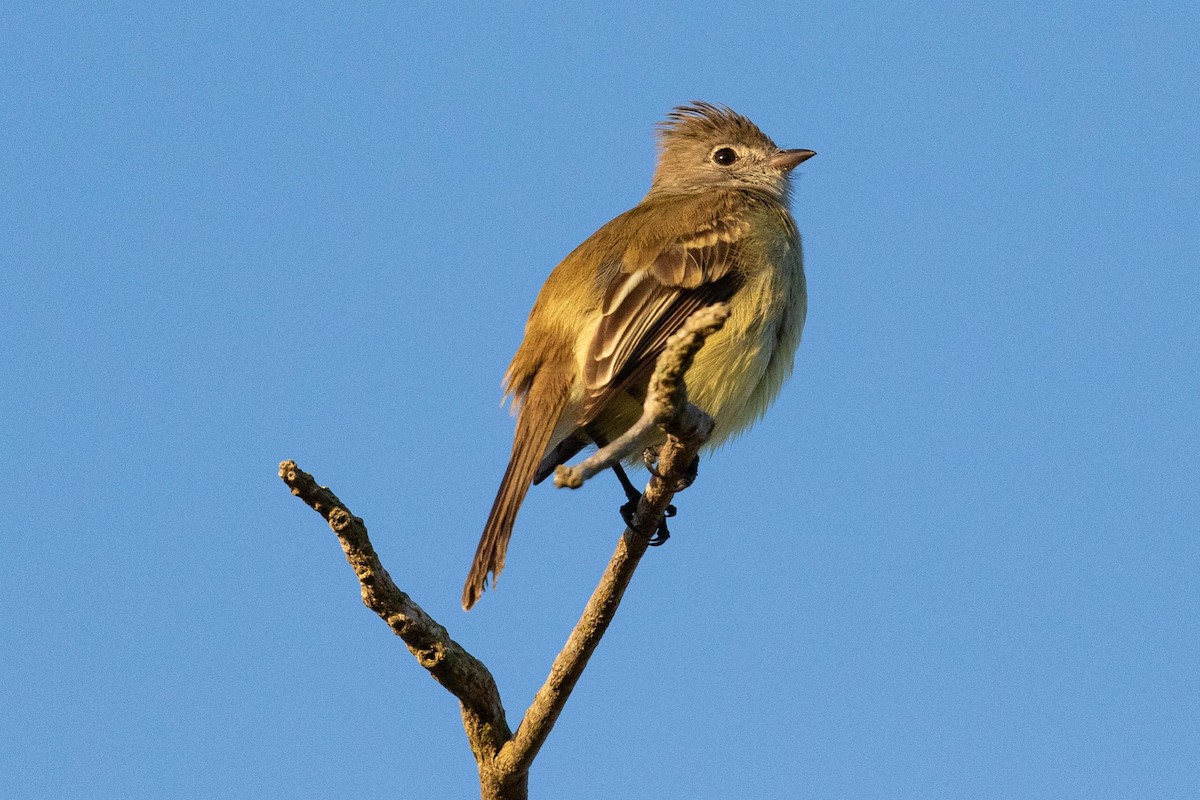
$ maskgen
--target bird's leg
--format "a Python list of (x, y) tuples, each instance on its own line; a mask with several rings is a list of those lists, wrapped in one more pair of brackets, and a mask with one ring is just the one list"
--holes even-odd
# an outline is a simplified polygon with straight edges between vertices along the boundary
[(612, 466), (613, 471), (621, 485), (628, 501), (636, 506), (636, 504), (641, 498), (641, 494), (632, 483), (626, 472), (623, 468), (621, 464), (617, 463)]
[[(628, 502), (620, 507), (620, 513), (623, 520), (629, 528), (633, 529), (634, 515), (642, 495), (635, 487), (620, 463), (616, 463), (611, 467), (621, 485)], [(649, 546), (659, 546), (667, 541), (670, 535), (665, 518), (672, 517), (676, 514), (676, 508), (672, 505), (668, 505), (664, 512), (664, 519), (649, 540)], [(602, 433), (588, 430), (588, 434), (600, 448), (607, 446), (608, 442)]]

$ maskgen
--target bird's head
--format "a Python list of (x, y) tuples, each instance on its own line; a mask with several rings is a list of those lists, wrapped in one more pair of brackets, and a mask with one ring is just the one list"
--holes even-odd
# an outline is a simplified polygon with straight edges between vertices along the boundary
[(696, 101), (673, 110), (659, 128), (659, 157), (651, 188), (650, 194), (687, 193), (722, 188), (752, 187), (786, 201), (789, 190), (789, 174), (792, 169), (815, 154), (811, 149), (781, 149), (751, 121), (726, 107)]

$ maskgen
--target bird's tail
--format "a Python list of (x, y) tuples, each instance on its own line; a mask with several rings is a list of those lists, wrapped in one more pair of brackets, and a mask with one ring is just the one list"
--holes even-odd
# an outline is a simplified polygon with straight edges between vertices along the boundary
[(493, 586), (505, 563), (505, 557), (516, 517), (568, 400), (571, 383), (571, 375), (543, 366), (536, 375), (528, 393), (522, 401), (518, 418), (511, 457), (483, 531), (463, 592), (462, 603), (464, 609), (469, 610), (483, 593), (487, 577), (491, 573)]

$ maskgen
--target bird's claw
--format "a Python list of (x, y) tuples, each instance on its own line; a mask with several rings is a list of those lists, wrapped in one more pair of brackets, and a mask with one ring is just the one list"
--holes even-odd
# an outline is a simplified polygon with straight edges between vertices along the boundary
[[(697, 478), (699, 460), (698, 456), (692, 460), (684, 474), (671, 488), (672, 493), (683, 491), (691, 486)], [(646, 448), (642, 455), (645, 467), (652, 476), (663, 479), (662, 475), (658, 470), (658, 448)]]
[(664, 511), (664, 518), (660, 523), (655, 532), (651, 537), (648, 544), (653, 547), (662, 546), (670, 537), (670, 533), (666, 522), (666, 518), (675, 517), (677, 510), (674, 505), (668, 505)]
[[(674, 505), (668, 505), (663, 514), (664, 518), (659, 524), (649, 540), (649, 546), (661, 546), (671, 537), (665, 518), (674, 517), (678, 511)], [(623, 520), (630, 530), (636, 530), (634, 525), (637, 506), (641, 496), (628, 502), (620, 507), (620, 512)]]
[(660, 478), (663, 478), (657, 469), (659, 447), (648, 447), (643, 450), (642, 456), (643, 462), (645, 467), (652, 476)]

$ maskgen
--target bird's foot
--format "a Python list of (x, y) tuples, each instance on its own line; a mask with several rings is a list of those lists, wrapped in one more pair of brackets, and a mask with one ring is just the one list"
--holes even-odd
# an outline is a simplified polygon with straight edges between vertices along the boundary
[(664, 519), (660, 523), (648, 542), (649, 546), (655, 547), (660, 546), (666, 542), (670, 537), (670, 533), (667, 525), (666, 518), (674, 517), (677, 511), (674, 505), (668, 505), (664, 511)]
[[(683, 476), (676, 482), (670, 491), (675, 492), (683, 491), (692, 485), (698, 476), (699, 457), (695, 456), (688, 466)], [(658, 463), (658, 447), (644, 449), (642, 456), (645, 467), (655, 478), (664, 479), (657, 467)]]
[[(650, 537), (649, 546), (662, 546), (670, 537), (670, 533), (667, 525), (666, 518), (675, 517), (677, 510), (674, 505), (668, 505), (664, 511), (664, 518)], [(637, 506), (641, 498), (640, 493), (636, 498), (632, 498), (625, 504), (620, 507), (620, 511), (622, 518), (630, 530), (636, 530), (634, 525)]]

